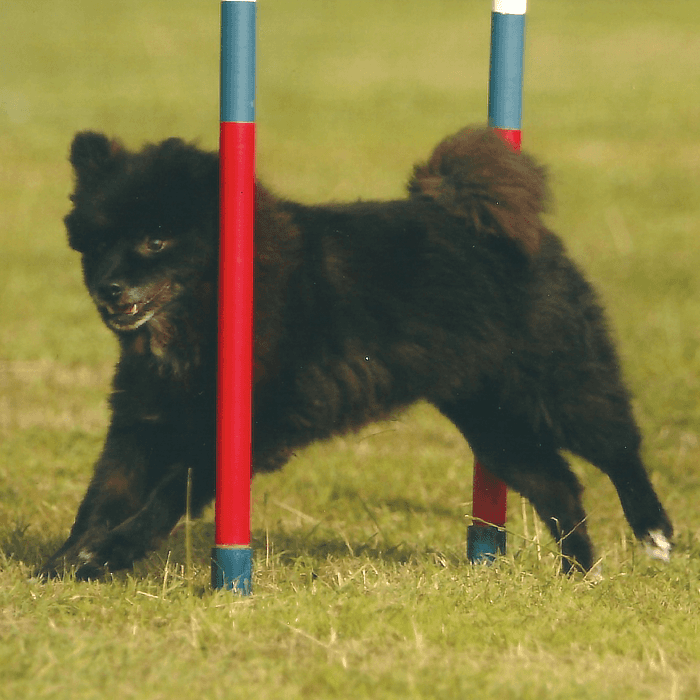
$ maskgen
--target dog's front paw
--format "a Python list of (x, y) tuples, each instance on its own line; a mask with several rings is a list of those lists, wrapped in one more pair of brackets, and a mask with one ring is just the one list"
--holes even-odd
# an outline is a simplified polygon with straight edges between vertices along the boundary
[(78, 550), (76, 558), (75, 577), (79, 580), (94, 580), (103, 578), (107, 572), (114, 572), (132, 567), (135, 560), (141, 557), (145, 554), (142, 544), (134, 542), (117, 529), (115, 529), (94, 543), (86, 543)]
[(53, 556), (34, 574), (39, 580), (61, 579), (73, 575), (75, 579), (83, 581), (96, 580), (103, 578), (108, 568), (108, 562), (99, 563), (100, 559), (99, 555), (95, 552), (85, 548), (78, 549), (72, 548), (64, 552)]
[(76, 552), (68, 553), (62, 558), (62, 569), (64, 573), (72, 574), (78, 581), (99, 580), (104, 578), (108, 568), (107, 562), (99, 563), (100, 558), (98, 554), (85, 548), (83, 548)]
[(37, 572), (37, 576), (42, 579), (59, 578), (65, 575), (73, 574), (76, 580), (98, 580), (104, 578), (107, 572), (112, 572), (131, 567), (135, 559), (143, 555), (143, 546), (135, 544), (116, 529), (98, 537), (85, 536), (77, 543), (61, 549)]

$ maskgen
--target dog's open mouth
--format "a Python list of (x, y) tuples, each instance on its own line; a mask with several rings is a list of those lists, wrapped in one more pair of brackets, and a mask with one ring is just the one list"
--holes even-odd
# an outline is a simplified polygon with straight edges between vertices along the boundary
[(100, 307), (105, 323), (114, 330), (118, 332), (126, 332), (133, 331), (148, 323), (162, 306), (166, 295), (171, 285), (165, 284), (158, 289), (151, 297), (144, 301), (121, 304), (101, 304)]
[(104, 309), (105, 322), (116, 331), (130, 331), (135, 330), (149, 321), (155, 313), (156, 309), (149, 307), (149, 302), (141, 304), (134, 303), (111, 309)]

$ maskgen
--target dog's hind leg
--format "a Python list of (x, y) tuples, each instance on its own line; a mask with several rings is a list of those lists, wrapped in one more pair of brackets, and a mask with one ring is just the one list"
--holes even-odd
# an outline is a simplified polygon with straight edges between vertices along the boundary
[(640, 441), (639, 433), (628, 405), (620, 400), (606, 400), (599, 398), (589, 411), (583, 404), (574, 421), (564, 429), (567, 443), (564, 447), (595, 465), (610, 478), (618, 493), (624, 514), (637, 538), (643, 543), (648, 554), (654, 558), (668, 562), (672, 547), (673, 527), (650, 481), (640, 456)]
[(586, 527), (586, 516), (581, 500), (582, 487), (566, 461), (558, 452), (551, 435), (546, 429), (536, 432), (522, 419), (513, 414), (506, 407), (492, 406), (487, 401), (444, 404), (438, 407), (458, 428), (469, 443), (478, 460), (492, 473), (529, 500), (560, 546), (563, 555), (562, 570), (568, 573), (573, 567), (588, 571), (594, 564), (593, 548)]

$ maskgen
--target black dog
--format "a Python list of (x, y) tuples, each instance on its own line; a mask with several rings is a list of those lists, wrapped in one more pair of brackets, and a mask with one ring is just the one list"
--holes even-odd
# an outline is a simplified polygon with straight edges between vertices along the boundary
[[(639, 459), (640, 438), (602, 312), (593, 291), (540, 218), (546, 197), (544, 170), (529, 157), (512, 152), (490, 129), (464, 130), (440, 143), (427, 163), (415, 167), (406, 200), (306, 206), (279, 199), (258, 184), (256, 196), (254, 470), (268, 471), (282, 466), (295, 449), (386, 416), (420, 398), (431, 402), (459, 428), (484, 466), (531, 501), (562, 547), (565, 571), (573, 565), (587, 571), (595, 562), (580, 497), (582, 488), (559, 451), (565, 449), (584, 457), (611, 477), (633, 531), (655, 557), (668, 558), (673, 530)], [(174, 138), (133, 153), (96, 132), (76, 135), (70, 157), (76, 176), (74, 207), (66, 219), (70, 245), (81, 254), (85, 283), (106, 325), (114, 331), (122, 349), (113, 384), (111, 424), (101, 457), (67, 542), (42, 569), (45, 576), (73, 568), (80, 579), (129, 566), (165, 538), (185, 511), (187, 468), (193, 472), (192, 506), (197, 511), (212, 499), (215, 489), (215, 407), (218, 157)]]

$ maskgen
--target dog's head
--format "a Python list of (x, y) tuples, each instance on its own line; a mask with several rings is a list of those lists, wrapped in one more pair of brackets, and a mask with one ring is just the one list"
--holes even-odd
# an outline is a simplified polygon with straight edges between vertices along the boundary
[(148, 324), (187, 295), (189, 304), (196, 303), (193, 293), (202, 283), (215, 281), (218, 223), (218, 160), (216, 154), (204, 152), (178, 139), (170, 139), (135, 152), (128, 151), (102, 134), (82, 132), (75, 135), (69, 158), (75, 173), (75, 189), (71, 199), (74, 206), (65, 219), (70, 246), (81, 254), (85, 283), (106, 325), (119, 334), (132, 332)]

